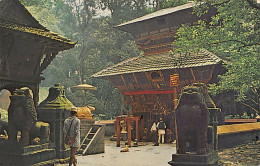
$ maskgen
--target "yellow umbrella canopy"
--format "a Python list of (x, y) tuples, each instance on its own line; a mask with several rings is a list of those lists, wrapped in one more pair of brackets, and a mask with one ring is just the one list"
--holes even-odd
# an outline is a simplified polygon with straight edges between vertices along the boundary
[(97, 90), (97, 88), (91, 85), (87, 84), (80, 84), (76, 86), (73, 86), (73, 88), (80, 90)]

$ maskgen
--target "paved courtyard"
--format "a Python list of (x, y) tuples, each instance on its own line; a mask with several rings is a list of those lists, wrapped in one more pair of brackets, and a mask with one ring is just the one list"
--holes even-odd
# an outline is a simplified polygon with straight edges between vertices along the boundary
[[(77, 156), (78, 166), (170, 166), (167, 162), (171, 160), (171, 155), (176, 152), (176, 144), (172, 143), (173, 144), (160, 144), (160, 146), (152, 146), (152, 143), (146, 143), (142, 146), (129, 148), (129, 152), (119, 152), (124, 147), (116, 147), (116, 142), (107, 140), (105, 142), (105, 153), (93, 155), (81, 156)], [(260, 166), (260, 141), (254, 141), (249, 143), (232, 148), (226, 149), (219, 151), (219, 155), (220, 159), (219, 166)], [(69, 164), (58, 164), (54, 166), (66, 166)], [(143, 145), (142, 141), (140, 144)]]
[[(160, 146), (152, 146), (152, 143), (147, 143), (143, 144), (142, 142), (138, 143), (144, 146), (142, 146), (129, 148), (129, 152), (120, 152), (120, 150), (123, 149), (123, 141), (122, 143), (121, 141), (122, 147), (116, 147), (116, 143), (117, 142), (113, 141), (106, 140), (105, 145), (105, 153), (93, 155), (81, 156), (77, 156), (78, 164), (78, 166), (169, 166), (168, 161), (172, 160), (171, 159), (171, 155), (176, 152), (176, 145), (174, 144), (160, 144)], [(65, 164), (59, 164), (56, 166), (65, 166)]]

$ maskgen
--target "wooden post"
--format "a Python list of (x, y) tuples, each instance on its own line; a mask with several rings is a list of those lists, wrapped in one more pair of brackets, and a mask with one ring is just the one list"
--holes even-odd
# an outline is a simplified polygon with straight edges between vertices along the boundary
[(135, 119), (136, 127), (136, 138), (139, 143), (139, 131), (138, 133), (139, 129), (138, 124), (139, 126), (138, 121), (138, 117), (133, 118)]
[(116, 120), (116, 129), (117, 143), (117, 147), (120, 147), (120, 135), (121, 131), (120, 122), (121, 118), (119, 117), (117, 117)]
[(126, 119), (127, 123), (127, 128), (128, 140), (128, 144), (130, 148), (131, 146), (131, 120), (128, 116)]
[(177, 93), (178, 95), (177, 88), (178, 87), (174, 87), (174, 102), (173, 100), (174, 104), (174, 111), (177, 107), (178, 101), (178, 97)]

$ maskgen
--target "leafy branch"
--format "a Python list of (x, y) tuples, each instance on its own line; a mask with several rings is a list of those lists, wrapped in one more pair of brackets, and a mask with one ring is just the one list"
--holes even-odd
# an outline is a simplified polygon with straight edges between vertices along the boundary
[(221, 41), (216, 42), (208, 43), (209, 45), (216, 44), (224, 43), (231, 42), (236, 42), (242, 44), (242, 46), (238, 47), (238, 51), (240, 51), (241, 48), (253, 46), (258, 45), (260, 45), (260, 42), (256, 43), (247, 44), (244, 42), (237, 40), (231, 40), (233, 39), (229, 40)]
[(242, 101), (239, 101), (239, 102), (247, 107), (248, 107), (255, 112), (259, 114), (259, 110), (258, 110), (252, 106)]
[(254, 8), (259, 10), (260, 8), (260, 6), (254, 3), (253, 0), (246, 0), (249, 4), (250, 6)]

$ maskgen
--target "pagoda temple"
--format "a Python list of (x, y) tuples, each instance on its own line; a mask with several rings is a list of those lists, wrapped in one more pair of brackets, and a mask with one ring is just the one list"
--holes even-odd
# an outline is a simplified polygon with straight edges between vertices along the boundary
[(161, 117), (163, 117), (167, 127), (173, 131), (174, 127), (173, 112), (176, 107), (181, 89), (185, 86), (195, 82), (202, 82), (206, 84), (217, 82), (217, 76), (224, 73), (225, 70), (222, 65), (223, 60), (216, 55), (206, 50), (203, 50), (197, 53), (191, 52), (185, 55), (177, 54), (170, 55), (169, 51), (173, 49), (172, 44), (174, 40), (174, 36), (178, 28), (183, 24), (191, 26), (197, 25), (199, 19), (209, 22), (212, 15), (217, 13), (216, 9), (211, 7), (207, 13), (199, 17), (192, 13), (195, 3), (191, 2), (184, 5), (176, 7), (164, 9), (155, 12), (118, 25), (114, 28), (131, 33), (134, 37), (140, 51), (144, 52), (144, 54), (124, 61), (101, 71), (93, 75), (93, 77), (100, 78), (106, 78), (115, 86), (124, 97), (124, 101), (132, 107), (132, 115), (140, 118), (139, 127), (140, 139), (145, 134), (144, 131), (150, 131), (153, 122)]
[(39, 83), (44, 79), (41, 75), (42, 73), (56, 56), (61, 51), (74, 47), (75, 43), (47, 29), (39, 23), (21, 3), (19, 0), (1, 0), (0, 3), (0, 90), (5, 89), (9, 90), (12, 93), (16, 88), (29, 87), (33, 92), (35, 104), (37, 104), (39, 96)]

